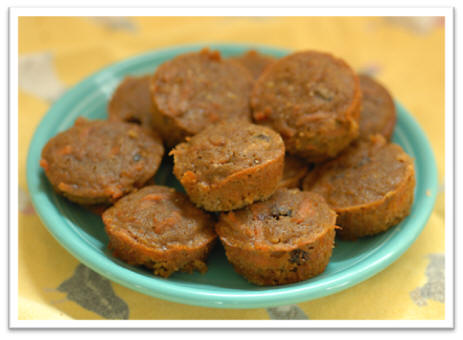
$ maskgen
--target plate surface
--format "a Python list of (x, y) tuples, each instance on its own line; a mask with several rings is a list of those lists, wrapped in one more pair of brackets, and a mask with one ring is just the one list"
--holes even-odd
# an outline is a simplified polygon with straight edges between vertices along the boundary
[[(108, 240), (104, 230), (101, 218), (57, 195), (52, 189), (39, 165), (41, 150), (49, 139), (72, 125), (76, 117), (83, 116), (93, 119), (102, 119), (107, 116), (106, 105), (118, 83), (127, 75), (138, 75), (153, 72), (158, 65), (181, 53), (199, 50), (202, 45), (178, 47), (150, 52), (112, 65), (94, 74), (71, 89), (52, 106), (39, 125), (31, 142), (27, 162), (27, 180), (33, 204), (43, 223), (60, 244), (81, 262), (107, 278), (134, 290), (159, 298), (186, 304), (224, 308), (263, 308), (306, 301), (335, 293), (362, 282), (387, 267), (406, 251), (423, 229), (433, 209), (437, 188), (437, 172), (432, 149), (422, 129), (404, 107), (396, 103), (398, 114), (397, 124), (392, 140), (401, 145), (415, 160), (417, 183), (414, 202), (411, 213), (405, 220), (385, 233), (353, 242), (337, 241), (331, 260), (324, 273), (307, 281), (276, 287), (262, 287), (254, 286), (238, 275), (227, 261), (222, 247), (218, 244), (208, 260), (209, 270), (205, 275), (177, 273), (166, 279), (153, 276), (149, 271), (128, 265), (111, 256), (107, 248)], [(156, 176), (156, 182), (183, 189), (171, 174), (170, 160), (166, 158)], [(220, 50), (224, 56), (240, 54), (251, 47), (244, 45), (223, 45), (209, 44), (211, 48)], [(286, 55), (289, 51), (275, 48), (252, 46), (260, 51), (278, 57)]]

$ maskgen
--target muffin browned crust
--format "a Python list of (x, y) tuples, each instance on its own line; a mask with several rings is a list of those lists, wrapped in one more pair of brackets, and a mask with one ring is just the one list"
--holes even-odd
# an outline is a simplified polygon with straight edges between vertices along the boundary
[(150, 86), (150, 82), (151, 76), (146, 76), (136, 77), (128, 76), (121, 82), (115, 91), (108, 105), (108, 116), (109, 120), (118, 120), (138, 124), (150, 130), (153, 128), (152, 123), (153, 107), (151, 99)]
[(173, 146), (180, 142), (184, 141), (185, 137), (194, 135), (213, 123), (232, 118), (239, 118), (247, 121), (251, 121), (249, 99), (253, 80), (249, 72), (241, 64), (222, 58), (219, 52), (205, 49), (199, 52), (184, 54), (164, 63), (156, 70), (151, 83), (152, 100), (154, 105), (154, 111), (153, 120), (159, 132), (168, 146)]
[(399, 145), (386, 142), (383, 136), (375, 135), (366, 140), (359, 140), (351, 146), (338, 158), (319, 166), (306, 177), (303, 184), (304, 189), (321, 194), (338, 215), (337, 223), (342, 229), (336, 233), (344, 239), (354, 239), (365, 236), (377, 234), (384, 231), (397, 224), (409, 214), (413, 202), (415, 183), (415, 172), (412, 158), (405, 153)]
[(256, 80), (260, 76), (267, 67), (275, 62), (276, 58), (258, 52), (254, 50), (250, 50), (245, 53), (239, 56), (233, 57), (229, 59), (238, 62), (244, 66), (252, 75)]
[(227, 258), (233, 265), (237, 272), (251, 282), (258, 285), (280, 285), (305, 280), (321, 273), (325, 270), (331, 256), (334, 243), (336, 214), (317, 193), (302, 192), (298, 189), (279, 189), (267, 201), (258, 202), (239, 210), (221, 214), (220, 219), (216, 226), (216, 230), (225, 249)]
[(256, 82), (252, 93), (251, 102), (255, 122), (269, 126), (281, 134), (289, 153), (303, 158), (309, 162), (319, 162), (334, 157), (351, 143), (358, 135), (358, 123), (361, 105), (361, 93), (358, 77), (344, 61), (329, 54), (312, 51), (306, 51), (292, 54), (277, 61), (265, 70), (261, 77)]
[(302, 180), (306, 175), (312, 166), (304, 162), (300, 159), (294, 156), (286, 154), (285, 156), (284, 169), (282, 178), (278, 185), (278, 188), (300, 188)]
[(362, 93), (362, 109), (360, 115), (360, 120), (359, 124), (360, 130), (360, 138), (366, 138), (373, 134), (381, 134), (389, 141), (391, 137), (396, 123), (396, 109), (392, 98), (387, 89), (374, 79), (366, 75), (359, 75), (360, 85)]
[(109, 247), (113, 251), (114, 256), (132, 265), (141, 265), (154, 270), (155, 275), (167, 277), (176, 271), (182, 271), (191, 272), (196, 269), (202, 273), (207, 270), (206, 259), (216, 240), (212, 217), (194, 206), (183, 193), (175, 192), (175, 189), (159, 186), (148, 186), (119, 200), (115, 205), (104, 212), (103, 217), (106, 232), (110, 240)]
[(193, 137), (187, 142), (179, 144), (171, 153), (174, 157), (174, 173), (185, 189), (192, 202), (208, 211), (226, 211), (240, 208), (255, 201), (268, 198), (275, 190), (282, 176), (284, 163), (284, 144), (280, 136), (269, 128), (253, 124), (234, 121), (228, 121), (211, 126)]
[(80, 204), (106, 204), (114, 202), (122, 196), (144, 185), (155, 173), (159, 166), (164, 150), (159, 137), (134, 124), (115, 121), (89, 121), (80, 117), (71, 128), (50, 139), (43, 149), (40, 163), (47, 177), (55, 190), (70, 200)]

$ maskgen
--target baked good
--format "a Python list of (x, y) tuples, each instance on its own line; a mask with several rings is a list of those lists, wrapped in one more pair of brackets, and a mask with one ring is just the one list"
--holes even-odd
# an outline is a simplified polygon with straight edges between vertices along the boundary
[(342, 239), (354, 239), (365, 236), (378, 234), (397, 224), (409, 214), (413, 202), (415, 183), (415, 174), (413, 160), (399, 145), (387, 142), (382, 135), (371, 135), (369, 139), (359, 140), (354, 143), (336, 159), (316, 167), (304, 180), (303, 189), (315, 192), (323, 196), (327, 202), (338, 214), (337, 224), (342, 228), (337, 233)]
[(112, 96), (108, 106), (108, 116), (109, 120), (118, 120), (138, 124), (150, 130), (153, 128), (152, 123), (153, 105), (152, 105), (150, 89), (150, 80), (151, 76), (148, 75), (139, 77), (131, 76), (126, 77), (119, 85)]
[(360, 118), (359, 125), (360, 133), (359, 137), (364, 138), (368, 138), (369, 135), (376, 134), (381, 134), (388, 140), (390, 140), (396, 123), (396, 111), (393, 99), (387, 89), (374, 79), (367, 75), (359, 75), (360, 85), (362, 93), (362, 109), (360, 113)]
[(165, 143), (169, 146), (173, 146), (180, 142), (184, 141), (185, 137), (194, 135), (213, 123), (232, 118), (239, 118), (245, 121), (251, 121), (250, 115), (249, 98), (253, 80), (249, 72), (241, 65), (227, 59), (222, 59), (219, 52), (204, 49), (199, 52), (188, 53), (180, 55), (164, 63), (156, 70), (151, 82), (152, 99), (154, 106), (153, 120)]
[(329, 54), (313, 51), (304, 51), (291, 54), (277, 61), (266, 69), (256, 82), (252, 93), (251, 102), (254, 121), (272, 128), (281, 134), (288, 153), (304, 158), (308, 162), (320, 162), (334, 157), (358, 137), (358, 124), (361, 105), (361, 93), (358, 77), (344, 61)]
[(209, 127), (192, 137), (186, 142), (178, 145), (171, 153), (174, 157), (174, 173), (185, 189), (190, 198), (196, 205), (209, 211), (224, 211), (237, 209), (256, 201), (266, 199), (275, 191), (283, 173), (285, 149), (281, 137), (274, 131), (266, 127), (239, 121), (225, 121)]
[(306, 175), (312, 166), (304, 162), (297, 157), (286, 154), (285, 156), (284, 169), (282, 178), (278, 185), (278, 188), (300, 188), (302, 180)]
[(153, 270), (155, 275), (166, 277), (177, 271), (191, 272), (197, 270), (202, 273), (207, 270), (206, 259), (215, 242), (214, 222), (211, 216), (194, 206), (183, 193), (176, 192), (171, 188), (160, 186), (148, 186), (122, 198), (112, 207), (103, 213), (103, 221), (105, 225), (105, 230), (109, 238), (109, 247), (112, 251), (114, 256), (132, 265), (144, 266)]
[(334, 244), (336, 214), (326, 203), (322, 197), (315, 193), (303, 192), (298, 189), (279, 189), (268, 200), (255, 203), (239, 210), (221, 214), (215, 229), (223, 245), (228, 259), (232, 264), (237, 272), (251, 282), (258, 285), (278, 285), (296, 282), (308, 279), (323, 272), (328, 264)]
[(250, 50), (245, 53), (241, 55), (230, 58), (230, 59), (239, 63), (243, 65), (252, 75), (254, 79), (258, 79), (259, 77), (267, 67), (275, 62), (276, 58), (268, 55), (262, 54), (255, 50)]
[(87, 205), (112, 203), (124, 195), (143, 186), (154, 175), (158, 168), (164, 152), (161, 140), (156, 135), (145, 130), (138, 125), (116, 121), (88, 120), (84, 118), (78, 118), (72, 127), (50, 139), (43, 149), (40, 164), (54, 189), (60, 194), (77, 203)]

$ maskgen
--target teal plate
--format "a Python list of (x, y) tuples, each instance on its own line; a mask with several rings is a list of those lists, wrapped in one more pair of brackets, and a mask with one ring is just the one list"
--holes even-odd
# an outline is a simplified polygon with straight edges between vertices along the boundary
[[(209, 270), (205, 275), (177, 273), (166, 279), (154, 276), (147, 270), (128, 265), (112, 256), (107, 248), (108, 240), (104, 230), (101, 218), (57, 195), (52, 189), (39, 165), (41, 150), (48, 140), (59, 132), (68, 129), (77, 117), (84, 116), (92, 119), (105, 118), (107, 102), (118, 83), (127, 75), (138, 75), (153, 72), (157, 66), (179, 54), (200, 49), (202, 45), (177, 47), (150, 52), (112, 65), (94, 74), (71, 89), (54, 104), (39, 125), (31, 142), (27, 162), (27, 181), (34, 206), (43, 223), (60, 244), (80, 261), (95, 271), (115, 282), (145, 294), (175, 302), (209, 307), (228, 308), (259, 308), (296, 303), (326, 296), (348, 288), (365, 280), (387, 267), (403, 254), (422, 231), (433, 209), (437, 188), (437, 171), (431, 147), (422, 129), (404, 107), (397, 103), (398, 118), (393, 141), (401, 145), (415, 160), (417, 183), (414, 203), (410, 215), (398, 225), (382, 234), (352, 242), (337, 240), (330, 263), (321, 275), (299, 283), (273, 287), (259, 287), (251, 284), (238, 275), (227, 261), (222, 247), (218, 245), (210, 256), (208, 264)], [(157, 183), (182, 188), (171, 174), (170, 160), (166, 156), (155, 178)], [(251, 47), (243, 45), (212, 45), (211, 48), (220, 50), (224, 56), (240, 54)], [(252, 46), (262, 52), (279, 57), (286, 55), (288, 51), (276, 48)]]

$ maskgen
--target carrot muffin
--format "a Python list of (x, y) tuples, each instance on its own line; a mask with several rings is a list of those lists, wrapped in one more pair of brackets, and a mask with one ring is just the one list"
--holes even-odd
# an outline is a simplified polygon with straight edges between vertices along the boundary
[(239, 121), (228, 121), (219, 123), (208, 128), (191, 138), (188, 142), (179, 144), (171, 153), (174, 157), (174, 173), (185, 189), (192, 202), (208, 211), (224, 211), (237, 209), (256, 201), (266, 199), (275, 191), (283, 172), (285, 150), (283, 141), (279, 135), (269, 128)]
[(239, 56), (230, 58), (230, 59), (240, 63), (250, 72), (255, 79), (259, 78), (259, 77), (267, 67), (275, 62), (276, 58), (260, 53), (254, 50), (251, 50)]
[(137, 265), (144, 266), (153, 270), (155, 275), (166, 277), (177, 271), (185, 271), (190, 273), (194, 270), (204, 273), (207, 269), (206, 260), (216, 240), (212, 217), (194, 206), (183, 193), (176, 192), (171, 188), (160, 186), (147, 186), (136, 192), (124, 197), (113, 206), (104, 212), (103, 219), (105, 230), (109, 237), (109, 247), (115, 256), (131, 265)]
[(321, 194), (338, 215), (337, 223), (342, 229), (336, 233), (344, 239), (354, 239), (365, 236), (378, 234), (397, 224), (409, 214), (413, 202), (415, 183), (415, 172), (412, 158), (406, 154), (400, 146), (396, 144), (389, 143), (380, 135), (372, 135), (369, 139), (356, 141), (338, 158), (317, 167), (304, 180), (303, 189)]
[(255, 203), (240, 210), (221, 214), (216, 230), (225, 249), (227, 258), (233, 265), (237, 272), (251, 282), (258, 285), (280, 285), (305, 280), (321, 273), (325, 270), (331, 256), (334, 243), (336, 214), (326, 203), (320, 195), (308, 192), (302, 192), (298, 189), (278, 189), (272, 197), (266, 201)]
[(124, 195), (140, 187), (152, 177), (158, 169), (164, 150), (159, 138), (136, 125), (123, 122), (96, 120), (92, 121), (82, 118), (78, 118), (72, 127), (49, 140), (43, 149), (40, 164), (53, 187), (58, 193), (77, 203), (87, 205), (112, 203)]
[(372, 78), (366, 75), (359, 75), (360, 85), (363, 97), (362, 102), (362, 109), (360, 115), (359, 130), (360, 128), (360, 138), (366, 138), (372, 134), (382, 134), (386, 139), (390, 140), (396, 123), (396, 111), (393, 99), (387, 90), (382, 85)]
[(151, 82), (152, 100), (154, 104), (153, 120), (165, 142), (169, 146), (173, 146), (180, 142), (184, 141), (185, 137), (194, 135), (213, 123), (232, 118), (240, 118), (246, 121), (251, 121), (250, 114), (249, 98), (253, 80), (249, 72), (241, 65), (227, 59), (222, 59), (219, 52), (205, 49), (198, 52), (184, 54), (164, 63), (156, 70)]
[(146, 76), (136, 77), (128, 76), (123, 80), (115, 91), (108, 105), (108, 114), (110, 120), (118, 120), (138, 124), (148, 129), (152, 129), (152, 120), (153, 108), (150, 91), (150, 80), (151, 76)]
[(255, 122), (271, 127), (282, 135), (288, 153), (304, 158), (307, 162), (320, 162), (334, 157), (358, 137), (358, 123), (361, 105), (361, 93), (358, 77), (344, 61), (329, 54), (312, 51), (306, 51), (292, 54), (277, 61), (267, 68), (255, 84), (251, 99), (251, 104)]
[(301, 183), (303, 178), (305, 177), (311, 166), (307, 164), (298, 158), (290, 155), (286, 155), (285, 158), (283, 175), (281, 180), (278, 185), (278, 188), (300, 188)]

